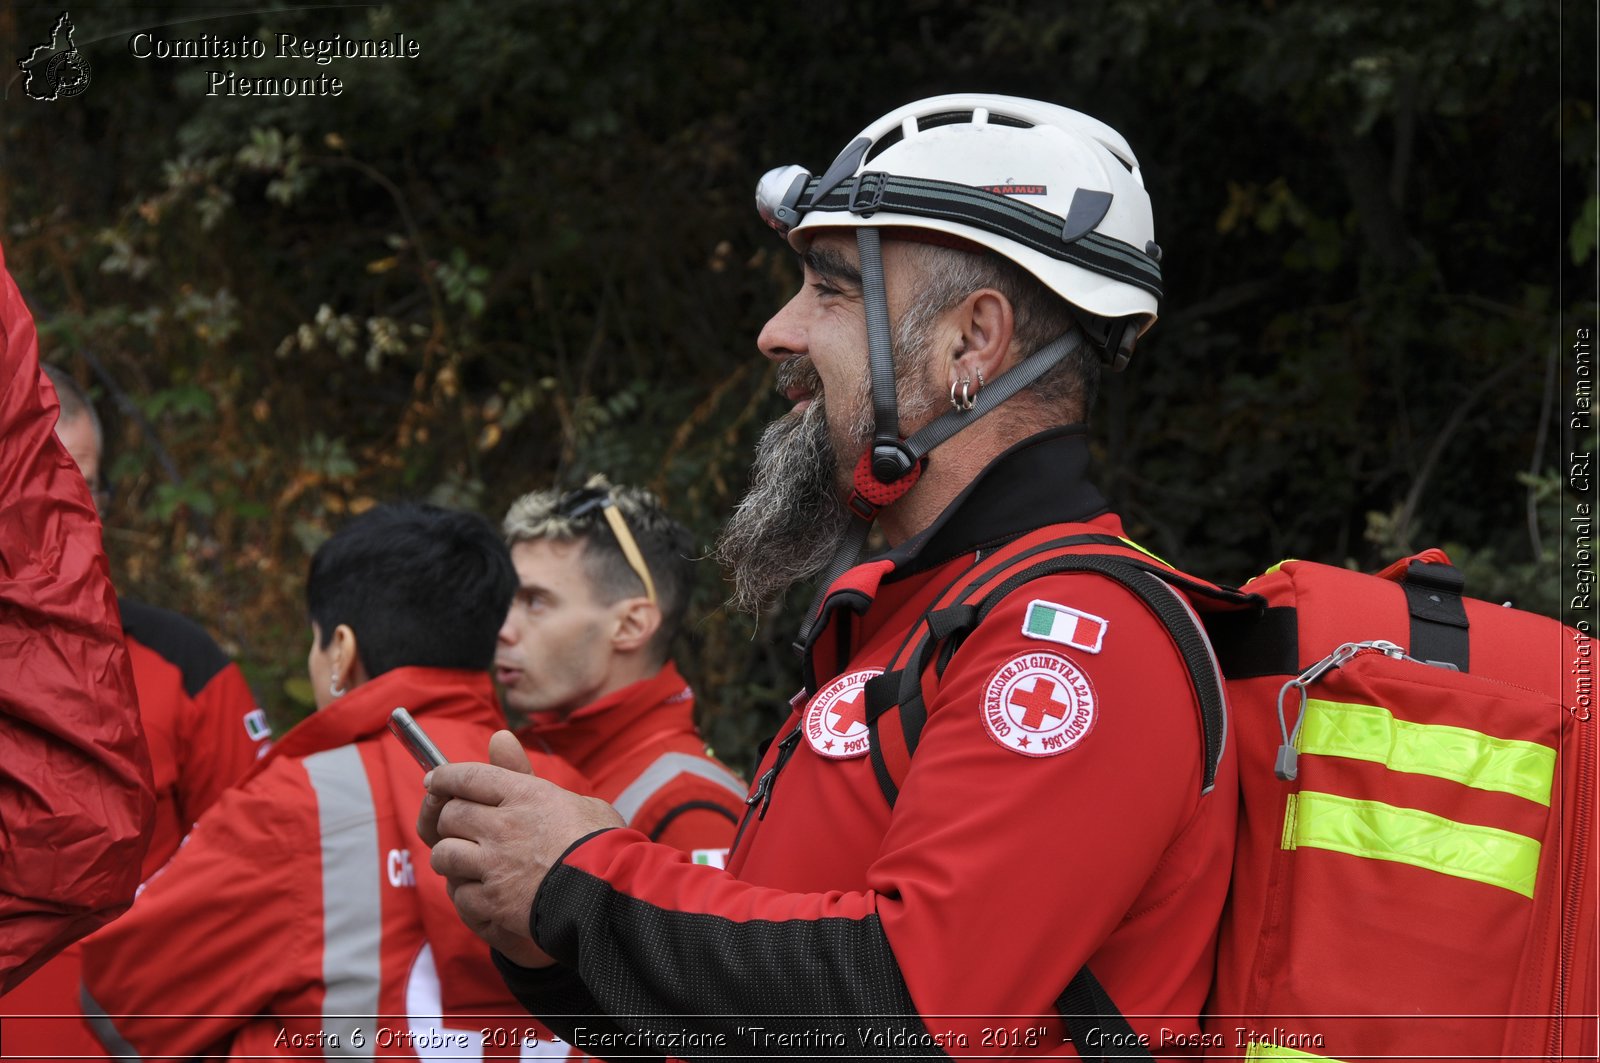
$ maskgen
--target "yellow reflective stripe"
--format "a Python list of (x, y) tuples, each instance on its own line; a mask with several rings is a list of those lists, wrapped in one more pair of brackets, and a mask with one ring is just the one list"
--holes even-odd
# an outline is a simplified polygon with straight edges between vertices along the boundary
[(1294, 558), (1287, 558), (1268, 568), (1258, 576), (1251, 577), (1251, 579), (1246, 581), (1245, 587), (1257, 580), (1273, 574), (1279, 571), (1283, 565), (1299, 560)]
[(1391, 770), (1446, 779), (1480, 790), (1509, 793), (1548, 807), (1550, 801), (1556, 755), (1555, 750), (1539, 743), (1497, 738), (1474, 730), (1446, 725), (1427, 725), (1396, 719), (1390, 711), (1380, 706), (1309, 699), (1301, 726), (1299, 748), (1302, 753), (1358, 759), (1381, 764)]
[(1262, 574), (1262, 576), (1272, 575), (1280, 570), (1283, 565), (1290, 563), (1296, 560), (1295, 558), (1286, 558), (1266, 569)]
[(1344, 1063), (1339, 1059), (1319, 1055), (1260, 1041), (1251, 1041), (1244, 1056), (1245, 1061), (1258, 1060), (1320, 1060), (1326, 1063)]
[(1151, 551), (1128, 538), (1119, 536), (1118, 538), (1128, 546), (1150, 557), (1166, 567), (1173, 568), (1169, 563)]
[(1303, 847), (1324, 849), (1370, 859), (1399, 862), (1448, 875), (1504, 888), (1532, 898), (1541, 845), (1534, 839), (1495, 828), (1456, 822), (1424, 811), (1316, 792), (1304, 792), (1289, 797), (1283, 841), (1285, 850)]

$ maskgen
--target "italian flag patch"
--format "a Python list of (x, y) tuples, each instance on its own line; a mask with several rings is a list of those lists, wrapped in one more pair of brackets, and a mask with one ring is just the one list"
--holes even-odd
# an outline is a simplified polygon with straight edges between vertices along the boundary
[(1042, 600), (1033, 600), (1026, 611), (1022, 626), (1022, 633), (1029, 638), (1057, 643), (1093, 653), (1099, 653), (1109, 623), (1102, 618), (1073, 608)]
[(243, 717), (244, 726), (250, 738), (258, 742), (271, 736), (271, 728), (265, 713), (261, 708), (257, 707)]

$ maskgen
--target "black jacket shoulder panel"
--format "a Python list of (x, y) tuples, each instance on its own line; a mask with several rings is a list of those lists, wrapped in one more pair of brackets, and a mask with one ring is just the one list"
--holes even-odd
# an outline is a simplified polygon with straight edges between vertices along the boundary
[(179, 669), (185, 691), (193, 699), (231, 660), (209, 633), (193, 621), (174, 611), (119, 597), (123, 628), (127, 636), (152, 650)]

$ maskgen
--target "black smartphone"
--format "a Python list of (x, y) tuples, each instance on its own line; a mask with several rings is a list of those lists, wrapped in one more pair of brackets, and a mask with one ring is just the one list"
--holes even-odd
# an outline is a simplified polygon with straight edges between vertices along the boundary
[(425, 771), (447, 764), (447, 760), (434, 743), (416, 722), (405, 708), (397, 707), (391, 714), (389, 728), (401, 741), (416, 759)]

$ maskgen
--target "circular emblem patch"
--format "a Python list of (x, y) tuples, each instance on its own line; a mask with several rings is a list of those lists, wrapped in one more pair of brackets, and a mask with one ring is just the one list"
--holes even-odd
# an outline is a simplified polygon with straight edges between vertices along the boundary
[(1091, 731), (1096, 718), (1095, 692), (1087, 676), (1072, 662), (1059, 654), (1036, 651), (1020, 654), (1000, 667), (986, 686), (982, 710), (984, 723), (991, 737), (1001, 746), (1021, 754), (1034, 757), (1054, 756), (1073, 748)]
[(864, 669), (839, 676), (827, 685), (812, 701), (805, 718), (805, 734), (810, 745), (820, 755), (835, 759), (847, 759), (861, 756), (869, 752), (869, 732), (866, 721), (866, 703), (864, 687), (869, 680), (881, 674), (882, 669)]

